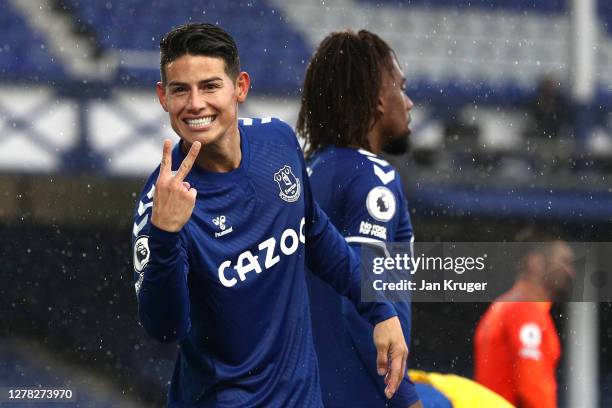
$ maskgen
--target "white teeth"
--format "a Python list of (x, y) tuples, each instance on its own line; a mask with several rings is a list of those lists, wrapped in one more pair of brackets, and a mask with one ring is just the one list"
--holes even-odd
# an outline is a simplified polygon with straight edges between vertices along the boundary
[(186, 121), (188, 125), (194, 127), (198, 127), (205, 126), (213, 122), (215, 118), (215, 116), (208, 116), (206, 117), (194, 119), (187, 119)]

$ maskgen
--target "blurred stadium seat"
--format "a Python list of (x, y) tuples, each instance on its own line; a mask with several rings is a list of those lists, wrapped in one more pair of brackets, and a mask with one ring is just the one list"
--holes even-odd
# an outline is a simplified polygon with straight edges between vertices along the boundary
[(82, 369), (78, 369), (58, 359), (44, 348), (22, 339), (14, 340), (8, 341), (0, 341), (0, 380), (3, 387), (14, 387), (18, 389), (61, 389), (70, 391), (73, 402), (51, 401), (16, 401), (11, 405), (5, 399), (2, 404), (6, 406), (35, 407), (43, 406), (51, 408), (56, 407), (60, 408), (68, 405), (86, 408), (119, 406), (135, 408), (141, 406), (128, 399), (119, 397), (120, 393), (112, 389), (113, 386), (96, 376), (95, 372)]
[(0, 2), (0, 31), (2, 40), (0, 44), (0, 71), (3, 81), (27, 81), (44, 84), (51, 80), (55, 80), (64, 78), (63, 68), (49, 52), (44, 37), (38, 32), (28, 27), (27, 19), (15, 12), (8, 2)]
[(147, 52), (154, 54), (152, 60), (157, 62), (160, 36), (175, 26), (190, 21), (205, 21), (218, 24), (227, 29), (237, 41), (243, 67), (252, 74), (254, 90), (279, 92), (293, 91), (300, 83), (310, 53), (300, 36), (290, 25), (284, 23), (282, 14), (262, 1), (233, 1), (221, 2), (213, 1), (181, 0), (169, 2), (140, 0), (96, 2), (76, 0), (64, 0), (64, 5), (73, 10), (79, 23), (91, 26), (100, 44), (106, 49), (119, 50), (122, 60), (119, 74), (128, 84), (154, 84), (159, 78), (158, 63), (140, 66), (131, 59), (135, 50), (137, 55)]
[[(173, 134), (156, 102), (152, 86), (159, 78), (158, 51), (159, 37), (173, 26), (188, 21), (210, 21), (226, 27), (237, 39), (244, 67), (253, 77), (252, 102), (245, 105), (242, 116), (256, 115), (265, 103), (266, 115), (280, 115), (291, 124), (296, 119), (299, 88), (310, 53), (326, 33), (349, 26), (369, 28), (387, 38), (396, 51), (408, 77), (408, 93), (416, 103), (413, 138), (415, 150), (429, 156), (426, 167), (410, 169), (411, 174), (432, 175), (431, 168), (448, 169), (439, 179), (461, 184), (474, 179), (471, 166), (464, 166), (467, 152), (475, 163), (485, 162), (499, 167), (495, 173), (511, 182), (532, 184), (528, 174), (508, 169), (539, 160), (543, 149), (524, 149), (535, 144), (525, 140), (526, 130), (533, 126), (529, 112), (539, 81), (545, 77), (558, 81), (566, 93), (568, 89), (570, 24), (567, 1), (556, 0), (536, 1), (381, 1), (349, 0), (322, 7), (319, 1), (281, 0), (219, 2), (188, 0), (150, 2), (141, 0), (93, 2), (78, 0), (54, 0), (52, 10), (61, 11), (62, 18), (46, 15), (55, 24), (66, 24), (66, 14), (72, 19), (74, 35), (91, 37), (104, 54), (115, 54), (119, 61), (111, 78), (85, 79), (66, 73), (63, 55), (56, 59), (45, 45), (46, 38), (36, 28), (36, 21), (14, 0), (2, 3), (5, 39), (0, 56), (2, 71), (47, 89), (13, 94), (0, 100), (0, 120), (7, 134), (0, 142), (1, 169), (22, 169), (31, 172), (76, 169), (122, 175), (145, 174), (155, 163), (161, 139)], [(575, 140), (572, 132), (564, 154), (553, 159), (558, 163), (536, 173), (538, 185), (554, 185), (562, 189), (569, 173), (586, 171), (593, 180), (589, 188), (604, 188), (592, 170), (612, 167), (612, 134), (604, 102), (610, 98), (608, 79), (612, 80), (612, 42), (606, 30), (602, 29), (598, 76), (600, 83), (597, 99), (593, 103), (587, 137)], [(446, 143), (443, 134), (449, 121), (466, 118), (476, 133), (477, 143)], [(42, 92), (50, 95), (42, 101), (54, 100), (54, 110), (42, 109), (50, 124), (46, 132), (26, 116), (40, 117), (41, 104), (19, 112), (15, 109)], [(599, 6), (602, 27), (607, 27), (612, 8)], [(510, 154), (514, 161), (490, 159), (490, 154)], [(147, 152), (148, 160), (136, 160), (133, 152)], [(17, 159), (16, 151), (27, 152), (28, 163)], [(480, 177), (484, 187), (493, 180)]]
[[(78, 29), (74, 34), (92, 36), (104, 53), (115, 53), (120, 59), (112, 78), (84, 79), (66, 73), (63, 57), (54, 55), (46, 44), (51, 40), (36, 28), (35, 20), (14, 0), (0, 4), (4, 44), (0, 48), (1, 83), (0, 120), (5, 135), (0, 140), (0, 166), (4, 171), (51, 172), (75, 169), (119, 175), (145, 174), (157, 161), (160, 140), (172, 134), (151, 90), (159, 75), (157, 47), (161, 33), (182, 22), (199, 20), (220, 23), (236, 37), (244, 66), (253, 76), (252, 102), (246, 104), (243, 115), (280, 115), (290, 123), (295, 121), (299, 88), (310, 52), (327, 32), (349, 26), (370, 28), (387, 38), (398, 54), (408, 76), (408, 93), (417, 104), (413, 120), (415, 150), (429, 158), (423, 168), (410, 168), (410, 176), (423, 175), (434, 181), (467, 184), (476, 179), (485, 187), (499, 181), (480, 176), (465, 159), (502, 167), (485, 171), (513, 183), (533, 185), (530, 175), (502, 168), (545, 160), (557, 161), (536, 174), (536, 186), (554, 186), (564, 191), (568, 176), (578, 173), (588, 181), (590, 189), (606, 189), (597, 173), (612, 168), (611, 125), (604, 102), (610, 98), (609, 84), (612, 79), (612, 42), (607, 30), (612, 8), (599, 5), (602, 30), (598, 75), (600, 82), (598, 97), (592, 105), (591, 131), (583, 141), (570, 138), (563, 153), (554, 158), (539, 156), (548, 152), (543, 142), (533, 143), (525, 139), (525, 131), (532, 125), (528, 113), (539, 80), (546, 75), (561, 82), (567, 92), (569, 56), (568, 1), (391, 1), (347, 1), (323, 8), (318, 1), (286, 0), (207, 2), (188, 0), (150, 2), (142, 0), (91, 2), (78, 0), (54, 0), (55, 9), (67, 13)], [(443, 134), (450, 120), (467, 121), (476, 132), (477, 143), (463, 143), (464, 135), (454, 135), (460, 142), (447, 144)], [(490, 154), (509, 154), (514, 161), (490, 159)], [(16, 80), (27, 83), (25, 88), (10, 88)], [(65, 24), (65, 19), (59, 17), (50, 24)], [(146, 152), (144, 160), (134, 157)]]

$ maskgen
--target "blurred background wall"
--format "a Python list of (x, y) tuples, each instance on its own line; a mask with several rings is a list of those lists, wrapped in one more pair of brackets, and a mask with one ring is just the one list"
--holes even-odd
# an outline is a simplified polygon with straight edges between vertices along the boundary
[[(163, 346), (148, 339), (138, 323), (132, 276), (130, 238), (135, 201), (145, 178), (159, 162), (162, 139), (175, 137), (155, 97), (154, 86), (159, 77), (159, 37), (176, 25), (189, 21), (216, 22), (235, 36), (244, 68), (254, 80), (249, 98), (240, 111), (243, 117), (275, 116), (295, 124), (303, 75), (313, 49), (328, 32), (345, 28), (367, 28), (381, 35), (395, 50), (408, 78), (408, 95), (415, 101), (411, 156), (391, 159), (403, 175), (418, 241), (510, 241), (525, 225), (562, 229), (570, 241), (610, 241), (612, 210), (612, 118), (609, 107), (612, 100), (612, 6), (605, 1), (536, 0), (377, 0), (300, 1), (102, 0), (7, 0), (0, 3), (0, 386), (69, 386), (77, 391), (81, 406), (162, 406), (176, 351), (175, 345)], [(415, 304), (411, 367), (472, 376), (472, 337), (476, 322), (488, 304)], [(595, 375), (584, 389), (596, 392), (591, 406), (612, 406), (612, 316), (610, 303), (594, 304), (589, 334), (571, 330), (567, 305), (558, 305), (553, 313), (566, 347), (589, 337), (584, 346), (596, 353)], [(561, 404), (568, 406), (570, 386), (576, 381), (567, 352), (559, 371)]]

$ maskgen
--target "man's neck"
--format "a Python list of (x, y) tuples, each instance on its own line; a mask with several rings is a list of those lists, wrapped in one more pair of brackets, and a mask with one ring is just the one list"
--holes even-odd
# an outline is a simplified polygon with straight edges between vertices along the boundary
[(551, 302), (551, 295), (544, 287), (533, 280), (523, 277), (518, 279), (512, 288), (505, 294), (501, 297), (503, 301), (514, 301)]
[[(197, 166), (209, 172), (224, 173), (234, 170), (240, 166), (242, 155), (240, 139), (240, 135), (237, 126), (233, 129), (231, 129), (214, 143), (203, 145), (201, 150), (195, 162)], [(189, 146), (183, 145), (183, 153), (187, 152)]]
[(374, 126), (370, 131), (367, 136), (368, 141), (370, 146), (369, 151), (377, 155), (381, 154), (382, 148), (382, 138), (378, 126)]

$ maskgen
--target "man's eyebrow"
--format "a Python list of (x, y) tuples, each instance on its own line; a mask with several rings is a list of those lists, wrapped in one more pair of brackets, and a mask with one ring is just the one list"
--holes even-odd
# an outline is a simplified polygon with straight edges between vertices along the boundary
[[(218, 81), (222, 81), (222, 77), (211, 77), (213, 78), (208, 78), (198, 82), (199, 85), (204, 85), (208, 83)], [(188, 83), (177, 81), (172, 81), (167, 85), (171, 87), (176, 86), (188, 86)]]
[(222, 81), (223, 79), (219, 77), (213, 77), (211, 78), (210, 78), (200, 81), (199, 84), (204, 85), (211, 82)]

